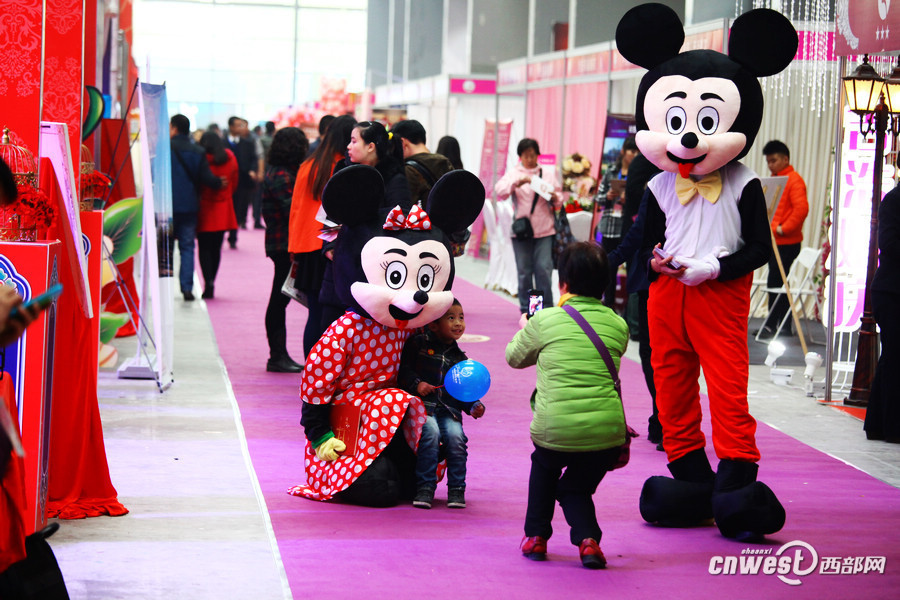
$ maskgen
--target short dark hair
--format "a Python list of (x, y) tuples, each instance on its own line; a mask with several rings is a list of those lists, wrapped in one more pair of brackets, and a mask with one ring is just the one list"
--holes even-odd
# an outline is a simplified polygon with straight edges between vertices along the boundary
[(786, 144), (779, 140), (771, 140), (764, 145), (762, 152), (766, 156), (774, 154), (781, 154), (790, 159), (790, 152)]
[(325, 114), (320, 120), (318, 124), (318, 131), (320, 135), (324, 135), (328, 128), (331, 123), (335, 120), (336, 116), (329, 114)]
[(230, 116), (227, 123), (229, 128), (233, 126), (236, 123), (243, 120), (242, 118), (235, 116)]
[(529, 149), (529, 148), (534, 149), (537, 155), (540, 155), (540, 151), (538, 142), (531, 138), (524, 138), (520, 140), (517, 146), (517, 156), (521, 157), (523, 153)]
[(410, 119), (406, 120), (402, 120), (391, 127), (391, 132), (394, 136), (398, 136), (407, 140), (413, 144), (426, 144), (426, 131), (419, 121)]
[(588, 241), (571, 243), (560, 254), (557, 265), (559, 277), (559, 282), (567, 284), (569, 293), (601, 299), (608, 285), (610, 273), (609, 264), (605, 250), (598, 244)]
[(638, 150), (634, 136), (629, 136), (624, 140), (622, 148), (623, 151), (634, 150)]
[(271, 136), (275, 134), (276, 128), (276, 124), (272, 121), (267, 121), (265, 124), (265, 129), (267, 134)]
[(285, 127), (275, 132), (267, 159), (270, 166), (279, 166), (285, 168), (295, 174), (301, 163), (305, 160), (309, 145), (308, 139), (302, 130), (296, 127)]
[(170, 120), (170, 124), (175, 127), (179, 134), (189, 135), (190, 131), (190, 121), (187, 117), (182, 114), (174, 114)]

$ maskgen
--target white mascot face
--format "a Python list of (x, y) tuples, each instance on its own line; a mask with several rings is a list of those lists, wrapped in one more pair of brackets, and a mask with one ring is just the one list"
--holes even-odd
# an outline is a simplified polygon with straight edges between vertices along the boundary
[(731, 162), (742, 152), (747, 143), (746, 134), (731, 130), (741, 110), (741, 95), (735, 83), (728, 79), (711, 77), (692, 80), (681, 75), (671, 75), (660, 78), (649, 87), (644, 103), (647, 128), (636, 133), (635, 141), (641, 152), (653, 163), (665, 171), (678, 172), (683, 177), (708, 174)]
[(447, 289), (452, 261), (449, 251), (443, 243), (433, 240), (422, 241), (412, 245), (393, 237), (375, 237), (366, 243), (362, 249), (363, 271), (367, 280), (354, 282), (350, 289), (352, 296), (373, 319), (380, 323), (402, 329), (423, 326), (443, 316), (452, 304), (453, 294)]

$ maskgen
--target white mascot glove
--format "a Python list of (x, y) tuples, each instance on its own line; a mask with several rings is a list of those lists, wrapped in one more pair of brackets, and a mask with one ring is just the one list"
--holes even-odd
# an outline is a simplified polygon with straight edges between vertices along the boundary
[(717, 247), (710, 253), (699, 259), (678, 257), (677, 260), (683, 266), (687, 267), (682, 276), (678, 278), (684, 284), (690, 286), (696, 286), (705, 281), (718, 278), (720, 271), (720, 265), (718, 257), (724, 256), (728, 254), (724, 247)]
[(346, 444), (338, 438), (332, 437), (319, 445), (315, 450), (317, 457), (321, 460), (330, 462), (335, 460), (339, 457), (338, 453), (343, 452), (346, 448)]

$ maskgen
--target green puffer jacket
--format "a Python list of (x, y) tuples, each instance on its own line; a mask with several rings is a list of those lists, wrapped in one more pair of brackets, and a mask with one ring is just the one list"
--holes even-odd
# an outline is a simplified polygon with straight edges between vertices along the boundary
[[(621, 401), (613, 386), (612, 378), (597, 350), (578, 324), (559, 306), (538, 311), (515, 336), (506, 348), (506, 361), (516, 369), (538, 364), (536, 392), (532, 408), (533, 418), (530, 426), (531, 438), (536, 445), (547, 449), (565, 452), (579, 452), (600, 450), (622, 445), (625, 441), (625, 423)], [(566, 302), (579, 311), (600, 336), (618, 368), (629, 338), (628, 328), (625, 321), (595, 298), (575, 295)]]

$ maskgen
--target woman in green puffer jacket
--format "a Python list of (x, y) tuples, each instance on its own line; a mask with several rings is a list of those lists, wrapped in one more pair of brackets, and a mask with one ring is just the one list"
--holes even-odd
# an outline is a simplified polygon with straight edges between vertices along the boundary
[(597, 522), (592, 496), (606, 472), (614, 465), (627, 434), (622, 403), (613, 385), (613, 379), (594, 345), (574, 319), (561, 308), (565, 303), (574, 307), (595, 330), (609, 350), (617, 369), (630, 336), (625, 321), (600, 302), (610, 274), (605, 251), (594, 243), (581, 242), (568, 245), (558, 260), (560, 305), (537, 312), (515, 336), (506, 349), (506, 360), (514, 369), (537, 365), (537, 381), (532, 403), (531, 437), (534, 444), (524, 536), (521, 546), (524, 555), (534, 560), (545, 560), (547, 540), (552, 534), (551, 521), (557, 499), (571, 528), (570, 541), (578, 546), (582, 562), (587, 568), (603, 568), (607, 563), (598, 545), (602, 532)]

